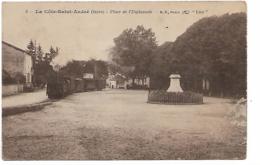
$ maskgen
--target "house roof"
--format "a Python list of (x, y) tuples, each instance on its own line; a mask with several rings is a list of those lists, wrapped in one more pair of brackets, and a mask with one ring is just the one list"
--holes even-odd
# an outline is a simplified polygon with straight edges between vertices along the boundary
[(29, 55), (26, 51), (11, 44), (4, 41), (2, 41), (2, 44), (4, 44), (15, 49), (24, 53), (28, 55)]

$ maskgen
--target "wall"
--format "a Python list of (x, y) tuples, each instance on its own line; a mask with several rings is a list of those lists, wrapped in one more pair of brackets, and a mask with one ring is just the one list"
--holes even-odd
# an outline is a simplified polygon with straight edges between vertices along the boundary
[(24, 70), (23, 72), (26, 77), (26, 83), (31, 83), (32, 81), (32, 60), (31, 56), (27, 55), (25, 55), (24, 64)]
[(23, 74), (26, 78), (26, 83), (31, 83), (32, 79), (32, 58), (21, 49), (7, 43), (3, 42), (2, 43), (2, 51), (3, 69), (9, 73), (11, 77), (15, 77), (16, 74), (19, 73)]
[(112, 88), (117, 88), (117, 84), (116, 81), (112, 81), (112, 79), (109, 83), (109, 87)]
[(16, 84), (12, 85), (3, 85), (2, 88), (2, 95), (5, 96), (16, 94), (22, 92), (23, 92), (23, 85), (19, 84)]
[(12, 77), (14, 77), (16, 73), (23, 73), (24, 71), (24, 61), (25, 56), (23, 52), (15, 49), (5, 44), (2, 44), (2, 56), (3, 62), (2, 60), (3, 68), (3, 69), (7, 71)]

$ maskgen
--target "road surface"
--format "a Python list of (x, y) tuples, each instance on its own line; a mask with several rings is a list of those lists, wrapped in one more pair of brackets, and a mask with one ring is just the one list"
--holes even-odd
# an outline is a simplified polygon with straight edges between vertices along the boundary
[(43, 110), (35, 112), (29, 112), (3, 118), (3, 159), (8, 160), (76, 160), (80, 159), (89, 160), (111, 160), (118, 159), (122, 160), (131, 159), (144, 159), (148, 160), (159, 159), (245, 159), (245, 145), (244, 141), (245, 129), (233, 126), (225, 115), (233, 105), (226, 99), (204, 98), (205, 105), (167, 105), (147, 104), (147, 91), (115, 90), (107, 90), (105, 91), (99, 91), (73, 94), (46, 107)]
[(22, 93), (15, 95), (7, 96), (2, 98), (2, 106), (5, 108), (10, 107), (21, 106), (25, 105), (38, 103), (41, 102), (48, 100), (48, 98), (46, 94), (46, 89), (41, 90), (27, 93)]

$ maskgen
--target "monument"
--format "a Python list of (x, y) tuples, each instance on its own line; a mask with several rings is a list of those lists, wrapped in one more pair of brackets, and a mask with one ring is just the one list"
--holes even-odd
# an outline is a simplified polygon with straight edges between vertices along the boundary
[(170, 80), (170, 85), (167, 91), (168, 92), (183, 92), (183, 91), (180, 85), (180, 80), (181, 76), (178, 74), (172, 74), (169, 76)]
[(170, 84), (168, 89), (166, 90), (155, 90), (149, 91), (148, 98), (148, 103), (161, 104), (178, 104), (182, 105), (189, 104), (203, 104), (203, 95), (201, 94), (189, 91), (183, 91), (180, 84), (180, 80), (181, 76), (178, 74), (172, 74), (169, 76), (170, 80)]

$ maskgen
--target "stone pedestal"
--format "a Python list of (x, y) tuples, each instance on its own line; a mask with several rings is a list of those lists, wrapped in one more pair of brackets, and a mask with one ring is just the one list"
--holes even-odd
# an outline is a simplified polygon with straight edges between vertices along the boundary
[(167, 91), (168, 92), (183, 92), (183, 91), (180, 85), (180, 80), (181, 76), (178, 74), (172, 74), (169, 76), (170, 80), (170, 85)]

